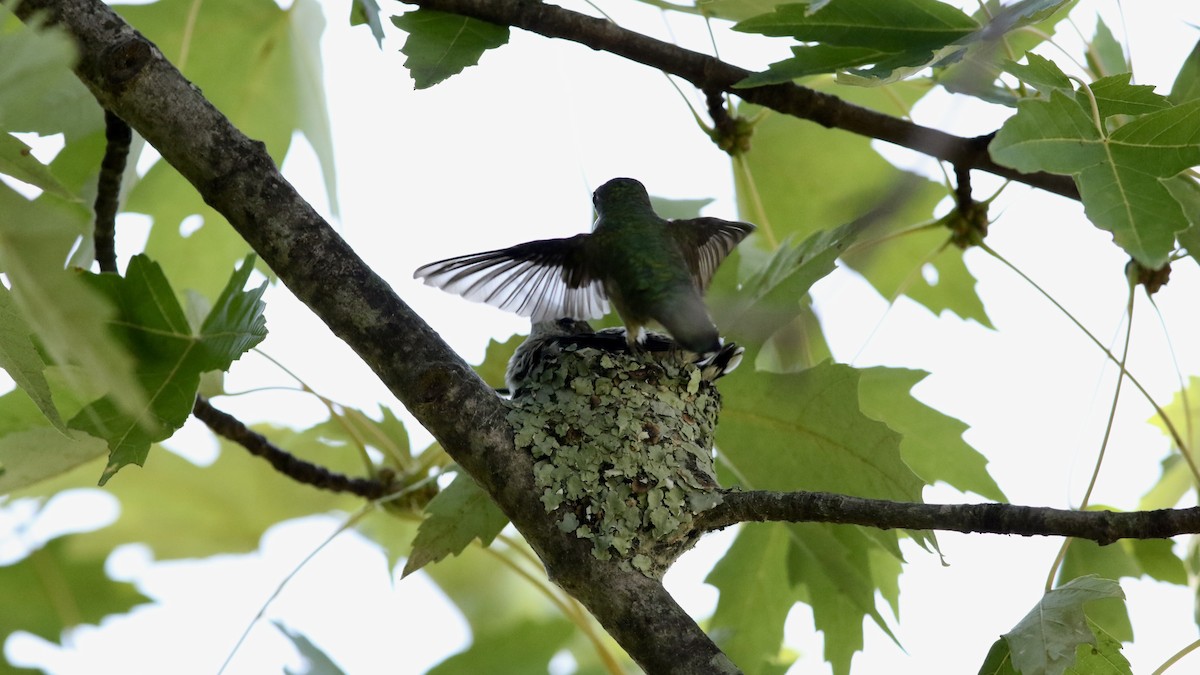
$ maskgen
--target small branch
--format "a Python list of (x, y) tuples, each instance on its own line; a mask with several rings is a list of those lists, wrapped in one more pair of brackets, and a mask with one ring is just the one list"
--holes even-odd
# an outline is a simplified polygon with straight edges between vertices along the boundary
[(548, 37), (570, 40), (597, 50), (606, 51), (685, 79), (703, 91), (720, 90), (761, 106), (823, 125), (902, 146), (961, 167), (981, 170), (1073, 199), (1080, 199), (1072, 177), (1042, 172), (1027, 174), (993, 163), (987, 149), (992, 135), (964, 138), (851, 104), (836, 97), (789, 83), (735, 89), (735, 84), (749, 76), (751, 72), (709, 56), (627, 30), (607, 20), (591, 17), (535, 0), (410, 0), (421, 7), (468, 16), (496, 24), (516, 27)]
[(794, 492), (749, 491), (725, 493), (723, 502), (698, 516), (696, 526), (701, 532), (721, 529), (740, 522), (822, 522), (863, 525), (884, 529), (939, 530), (1032, 536), (1064, 536), (1092, 540), (1104, 546), (1120, 539), (1154, 539), (1200, 532), (1200, 507), (1134, 512), (1078, 511), (993, 503), (956, 505), (904, 503), (817, 492)]
[(93, 236), (95, 255), (101, 272), (118, 272), (115, 248), (115, 219), (119, 206), (120, 189), (132, 138), (132, 130), (122, 119), (109, 110), (105, 110), (106, 149), (101, 164), (97, 187), (97, 195), (94, 203), (95, 221)]
[(380, 498), (390, 493), (392, 487), (379, 480), (359, 478), (351, 478), (298, 458), (274, 445), (262, 435), (251, 430), (235, 417), (213, 407), (206, 398), (199, 396), (192, 413), (215, 433), (243, 447), (253, 455), (264, 458), (278, 471), (301, 483), (337, 492), (349, 492), (372, 500)]

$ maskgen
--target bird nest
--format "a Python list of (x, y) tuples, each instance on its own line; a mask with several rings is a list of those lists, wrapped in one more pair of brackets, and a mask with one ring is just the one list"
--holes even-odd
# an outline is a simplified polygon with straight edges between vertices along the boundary
[(712, 381), (714, 375), (693, 363), (694, 355), (676, 350), (660, 353), (627, 354), (568, 344), (560, 350), (552, 350), (536, 361), (510, 403), (509, 422), (514, 426), (516, 445), (530, 450), (535, 460), (534, 473), (546, 511), (557, 513), (560, 530), (593, 542), (593, 554), (601, 560), (615, 559), (650, 576), (660, 577), (675, 559), (695, 543), (694, 516), (722, 501), (713, 466), (713, 438), (722, 401)]

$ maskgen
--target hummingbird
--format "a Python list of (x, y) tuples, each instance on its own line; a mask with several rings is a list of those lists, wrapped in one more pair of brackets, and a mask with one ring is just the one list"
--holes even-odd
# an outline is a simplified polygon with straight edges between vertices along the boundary
[(445, 259), (419, 267), (413, 275), (427, 284), (531, 318), (534, 324), (564, 318), (582, 320), (601, 318), (608, 313), (610, 301), (621, 317), (630, 349), (639, 352), (644, 328), (651, 320), (662, 326), (678, 344), (695, 353), (710, 353), (722, 349), (717, 330), (702, 297), (721, 261), (755, 228), (752, 224), (705, 217), (667, 221), (656, 214), (644, 185), (632, 178), (614, 178), (595, 190), (592, 201), (598, 216), (590, 233), (566, 238), (538, 240), (502, 249)]
[[(505, 377), (508, 393), (516, 398), (535, 367), (548, 359), (557, 358), (570, 346), (580, 349), (589, 348), (617, 354), (630, 352), (626, 330), (622, 328), (607, 328), (596, 331), (585, 321), (565, 318), (534, 323), (527, 339), (518, 346), (507, 366)], [(732, 372), (741, 362), (745, 350), (734, 342), (722, 343), (718, 351), (702, 354), (685, 350), (667, 335), (653, 331), (646, 331), (640, 349), (655, 358), (679, 358), (686, 363), (694, 363), (700, 370), (702, 380), (712, 382)]]

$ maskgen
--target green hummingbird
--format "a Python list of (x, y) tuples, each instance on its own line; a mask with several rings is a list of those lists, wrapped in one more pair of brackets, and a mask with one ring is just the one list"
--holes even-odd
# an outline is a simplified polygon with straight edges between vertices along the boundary
[(529, 242), (502, 249), (450, 258), (419, 267), (413, 275), (427, 284), (528, 317), (535, 323), (565, 318), (585, 320), (606, 316), (611, 300), (626, 328), (625, 336), (631, 348), (639, 352), (645, 324), (657, 321), (684, 349), (703, 354), (721, 349), (718, 333), (702, 298), (720, 262), (755, 228), (752, 224), (707, 217), (668, 221), (656, 215), (645, 187), (632, 178), (615, 178), (596, 189), (592, 200), (598, 216), (591, 233)]

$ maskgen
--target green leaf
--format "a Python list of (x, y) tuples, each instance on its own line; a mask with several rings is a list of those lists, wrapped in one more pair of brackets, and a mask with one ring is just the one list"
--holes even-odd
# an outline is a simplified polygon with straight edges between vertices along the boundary
[[(936, 0), (895, 0), (883, 4), (867, 0), (833, 0), (816, 9), (808, 4), (785, 4), (775, 8), (774, 13), (745, 20), (734, 26), (734, 30), (774, 36), (791, 36), (802, 42), (819, 44), (793, 48), (794, 58), (772, 64), (768, 70), (741, 82), (738, 87), (785, 81), (791, 73), (842, 72), (839, 81), (862, 85), (873, 85), (895, 81), (910, 74), (945, 56), (938, 51), (975, 31), (980, 25), (959, 10)], [(863, 70), (848, 70), (854, 66), (872, 64), (870, 68)]]
[[(747, 489), (822, 491), (910, 502), (920, 500), (922, 481), (905, 465), (900, 456), (900, 435), (860, 412), (859, 372), (847, 366), (825, 363), (801, 372), (783, 375), (752, 371), (729, 378), (721, 384), (725, 404), (717, 434), (722, 485), (738, 484)], [(893, 532), (866, 531), (856, 527), (804, 524), (787, 526), (793, 545), (788, 563), (792, 584), (804, 584), (826, 639), (826, 653), (840, 674), (862, 642), (862, 618), (870, 615), (883, 630), (889, 630), (875, 606), (875, 591), (894, 587), (897, 568), (872, 568), (870, 551), (881, 549), (898, 558), (899, 548)]]
[(285, 675), (343, 675), (344, 671), (323, 651), (302, 634), (296, 631), (291, 630), (278, 621), (271, 622), (290, 640), (305, 662), (302, 670), (294, 671), (289, 667), (284, 668)]
[[(780, 4), (780, 0), (697, 0), (695, 8), (673, 3), (672, 8), (678, 11), (700, 14), (707, 17), (718, 18), (734, 21), (739, 21), (771, 12)], [(816, 0), (810, 4), (814, 9), (824, 4), (829, 0)], [(641, 0), (660, 7), (662, 3), (657, 0)]]
[(350, 26), (369, 25), (372, 34), (381, 49), (384, 33), (380, 16), (380, 8), (376, 0), (352, 0), (350, 10)]
[(564, 647), (574, 631), (574, 625), (562, 617), (554, 617), (537, 620), (527, 620), (516, 622), (499, 630), (475, 634), (469, 648), (448, 658), (428, 671), (427, 675), (475, 675), (479, 673), (495, 672), (500, 666), (505, 671), (515, 673), (548, 672), (550, 660)]
[[(273, 469), (269, 463), (229, 441), (220, 439), (220, 453), (212, 464), (200, 467), (170, 451), (155, 451), (135, 480), (112, 481), (104, 490), (121, 500), (121, 516), (110, 527), (70, 537), (70, 551), (90, 555), (105, 554), (120, 545), (139, 541), (150, 547), (158, 560), (201, 558), (222, 554), (254, 552), (268, 528), (286, 520), (333, 511), (349, 511), (361, 505), (361, 498), (343, 493), (334, 493), (287, 479)], [(287, 451), (294, 451), (299, 435), (293, 430), (267, 425), (256, 425), (253, 429)], [(102, 462), (85, 465), (52, 487), (93, 484), (95, 473), (103, 467)]]
[(786, 240), (756, 273), (745, 281), (742, 288), (727, 306), (722, 306), (718, 295), (714, 307), (717, 323), (727, 327), (728, 336), (748, 347), (759, 347), (777, 330), (800, 315), (804, 307), (801, 301), (814, 283), (831, 273), (836, 268), (836, 260), (854, 241), (863, 229), (861, 224), (853, 222), (833, 230), (815, 233), (794, 247)]
[[(1134, 85), (1130, 83), (1132, 74), (1127, 72), (1103, 78), (1092, 83), (1089, 87), (1098, 107), (1102, 119), (1115, 115), (1143, 115), (1172, 107), (1166, 97), (1156, 94), (1152, 85)], [(1087, 104), (1086, 93), (1081, 91), (1078, 95), (1081, 105)]]
[(821, 491), (899, 501), (920, 501), (923, 482), (901, 461), (900, 435), (860, 411), (860, 371), (844, 365), (824, 363), (800, 373), (778, 374), (750, 371), (721, 382), (725, 404), (717, 434), (717, 445), (745, 487), (755, 489)]
[[(286, 10), (271, 0), (206, 0), (194, 23), (181, 20), (191, 12), (192, 0), (164, 0), (146, 5), (118, 5), (120, 13), (151, 40), (243, 133), (265, 143), (273, 159), (282, 164), (296, 131), (302, 132), (314, 149), (321, 167), (332, 212), (338, 212), (333, 150), (324, 91), (318, 84), (324, 80), (318, 43), (324, 25), (320, 5), (314, 0), (297, 0)], [(195, 189), (168, 164), (160, 161), (130, 190), (125, 209), (150, 215), (155, 221), (144, 251), (171, 272), (173, 284), (180, 290), (193, 288), (213, 299), (225, 282), (226, 271), (249, 252), (249, 247), (219, 214), (206, 205)], [(194, 213), (204, 219), (201, 228), (187, 236), (180, 234), (180, 224)]]
[(452, 483), (431, 500), (426, 507), (427, 518), (421, 523), (402, 576), (406, 576), (431, 563), (440, 561), (450, 555), (458, 555), (477, 537), (483, 546), (488, 547), (508, 522), (507, 518), (470, 476), (460, 472)]
[(1063, 581), (1092, 574), (1111, 579), (1127, 577), (1138, 578), (1144, 575), (1159, 581), (1181, 585), (1189, 583), (1182, 560), (1174, 554), (1172, 540), (1147, 540), (1125, 539), (1103, 547), (1093, 541), (1074, 539), (1069, 546), (1060, 571), (1059, 580)]
[(1083, 609), (1084, 603), (1105, 598), (1124, 598), (1123, 592), (1115, 581), (1089, 576), (1075, 579), (1045, 594), (1035, 607), (1012, 630), (1003, 636), (1011, 651), (1012, 664), (1016, 671), (1023, 673), (1043, 673), (1047, 675), (1060, 675), (1075, 663), (1077, 647), (1084, 644), (1097, 645), (1097, 638), (1089, 628)]
[(1130, 665), (1123, 654), (1121, 641), (1112, 635), (1104, 631), (1102, 627), (1089, 620), (1089, 627), (1097, 639), (1095, 645), (1081, 644), (1076, 649), (1076, 664), (1066, 670), (1067, 675), (1134, 675)]
[(498, 342), (493, 339), (487, 345), (483, 362), (473, 367), (476, 373), (490, 386), (497, 388), (506, 387), (505, 376), (508, 362), (519, 345), (526, 339), (527, 335), (515, 335), (502, 343)]
[(260, 298), (267, 282), (252, 291), (241, 291), (253, 268), (253, 256), (248, 256), (239, 270), (234, 273), (197, 335), (193, 334), (184, 313), (160, 267), (142, 254), (131, 259), (125, 278), (110, 274), (89, 274), (85, 278), (120, 310), (112, 325), (115, 334), (137, 358), (136, 373), (147, 396), (146, 406), (135, 413), (124, 412), (108, 395), (87, 406), (70, 421), (70, 426), (107, 440), (112, 455), (101, 479), (101, 486), (126, 463), (144, 464), (151, 442), (165, 440), (189, 417), (203, 371), (228, 369), (232, 362), (267, 335)]
[(1026, 58), (1026, 63), (1022, 64), (1012, 61), (1005, 62), (1003, 70), (1019, 79), (1026, 84), (1036, 87), (1044, 94), (1041, 98), (1047, 98), (1050, 91), (1059, 90), (1071, 90), (1071, 81), (1055, 62), (1034, 53), (1027, 53)]
[(861, 370), (860, 401), (865, 414), (884, 423), (902, 435), (900, 451), (905, 463), (928, 484), (940, 480), (964, 492), (971, 491), (994, 501), (1008, 501), (1003, 492), (987, 472), (987, 459), (963, 440), (963, 434), (969, 427), (960, 421), (923, 404), (910, 393), (912, 388), (929, 374), (923, 371), (881, 367)]
[(66, 544), (69, 536), (52, 540), (17, 563), (0, 567), (0, 597), (4, 597), (6, 606), (21, 610), (0, 612), (0, 633), (7, 636), (20, 629), (53, 641), (61, 640), (62, 630), (86, 623), (97, 624), (106, 616), (126, 612), (137, 605), (149, 602), (131, 583), (113, 581), (104, 572), (106, 554), (83, 556), (67, 550)]
[(702, 209), (713, 202), (713, 198), (689, 199), (670, 199), (651, 195), (651, 203), (655, 212), (664, 219), (691, 219), (699, 217)]
[(393, 23), (409, 34), (401, 50), (407, 57), (404, 65), (410, 72), (416, 89), (424, 89), (439, 83), (477, 63), (484, 52), (507, 43), (510, 34), (507, 26), (500, 26), (464, 16), (425, 9), (419, 9), (393, 18)]
[(0, 172), (24, 182), (68, 199), (72, 199), (74, 195), (56, 178), (51, 170), (32, 155), (30, 147), (16, 137), (6, 133), (0, 133)]
[[(1121, 642), (1106, 632), (1098, 625), (1089, 620), (1088, 626), (1097, 639), (1095, 644), (1079, 644), (1076, 649), (1076, 663), (1064, 671), (1068, 675), (1133, 675), (1130, 665), (1121, 652)], [(980, 671), (980, 675), (1019, 675), (1013, 667), (1008, 642), (1003, 638), (999, 638), (993, 645)]]
[(107, 446), (103, 440), (79, 431), (71, 430), (64, 433), (50, 427), (36, 427), (0, 436), (0, 465), (6, 469), (0, 476), (0, 495), (7, 494), (15, 490), (39, 483), (48, 478), (60, 475), (107, 454)]
[(1179, 104), (1200, 98), (1200, 41), (1198, 41), (1182, 65), (1177, 75), (1168, 98), (1174, 104)]
[(738, 89), (787, 82), (800, 78), (823, 73), (832, 73), (887, 60), (892, 54), (869, 47), (819, 44), (805, 47), (792, 47), (793, 57), (769, 64), (768, 70), (755, 73), (735, 84)]
[(84, 283), (79, 273), (63, 269), (63, 264), (78, 238), (89, 234), (89, 215), (82, 205), (63, 201), (46, 193), (32, 203), (0, 183), (0, 270), (8, 276), (14, 303), (41, 347), (56, 363), (80, 366), (63, 371), (75, 388), (88, 391), (97, 387), (110, 392), (112, 399), (123, 411), (136, 411), (144, 404), (144, 394), (133, 374), (133, 360), (123, 346), (110, 334), (106, 325), (115, 312), (108, 300)]
[(1139, 116), (1111, 133), (1098, 128), (1085, 107), (1060, 91), (1054, 91), (1048, 101), (1028, 100), (1019, 104), (1018, 113), (1006, 122), (989, 147), (994, 160), (1024, 172), (1043, 171), (1072, 175), (1078, 185), (1087, 216), (1098, 227), (1113, 234), (1115, 242), (1144, 266), (1155, 270), (1165, 264), (1175, 242), (1175, 234), (1189, 225), (1180, 205), (1163, 183), (1200, 161), (1200, 100)]
[[(935, 81), (951, 92), (970, 95), (985, 101), (1008, 106), (1014, 106), (1018, 99), (1011, 88), (998, 80), (1003, 65), (1024, 55), (1032, 61), (1036, 56), (1029, 51), (1053, 37), (1058, 24), (1068, 17), (1069, 11), (1075, 4), (1074, 0), (1038, 0), (1003, 4), (997, 0), (990, 0), (982, 4), (972, 17), (984, 26), (973, 35), (958, 42), (967, 48), (942, 62), (933, 65)], [(1019, 27), (1028, 27), (1028, 30), (1013, 30)]]
[[(751, 150), (743, 158), (750, 175), (734, 166), (740, 217), (760, 226), (758, 242), (781, 241), (791, 236), (801, 240), (871, 214), (869, 228), (844, 260), (890, 300), (904, 294), (936, 313), (948, 310), (989, 327), (986, 313), (974, 290), (976, 281), (962, 262), (962, 250), (945, 246), (949, 234), (943, 230), (914, 228), (914, 224), (931, 221), (935, 205), (947, 195), (944, 186), (901, 171), (879, 156), (868, 140), (847, 134), (830, 135), (814, 125), (770, 112), (754, 125)], [(833, 91), (852, 103), (891, 114), (906, 114), (908, 108), (928, 90), (928, 84), (906, 83), (871, 89), (840, 87), (828, 82), (812, 84), (819, 90)], [(804, 199), (795, 199), (796, 183), (843, 185), (840, 191), (813, 190), (806, 193)], [(737, 115), (753, 119), (762, 109), (742, 104)], [(756, 251), (742, 246), (742, 260), (748, 263)], [(925, 265), (931, 265), (937, 276), (920, 274)], [(822, 147), (828, 152), (812, 153), (812, 147)], [(710, 302), (715, 314), (722, 313), (716, 303)], [(715, 282), (709, 298), (719, 290)], [(717, 321), (724, 330), (730, 324)]]
[(748, 675), (763, 672), (779, 659), (783, 638), (784, 623), (794, 603), (803, 597), (793, 587), (788, 575), (787, 564), (792, 535), (785, 525), (773, 523), (754, 524), (742, 527), (729, 550), (714, 567), (705, 580), (720, 592), (717, 608), (708, 623), (708, 633), (731, 660)]
[(58, 429), (65, 432), (66, 427), (52, 399), (50, 389), (44, 375), (45, 364), (31, 339), (32, 331), (17, 308), (9, 290), (0, 283), (0, 366), (38, 407), (48, 420)]
[(70, 138), (90, 132), (99, 123), (101, 110), (94, 98), (71, 70), (77, 58), (74, 43), (63, 30), (55, 27), (29, 27), (12, 15), (7, 8), (0, 7), (0, 131), (30, 131), (45, 135), (62, 132)]
[(881, 3), (870, 0), (834, 0), (812, 13), (808, 4), (786, 4), (776, 7), (773, 13), (748, 19), (735, 25), (734, 30), (773, 36), (791, 36), (801, 41), (843, 46), (863, 46), (889, 52), (928, 52), (969, 34), (979, 27), (975, 21), (957, 9), (936, 0), (891, 0)]
[(1188, 255), (1200, 263), (1200, 185), (1194, 177), (1182, 174), (1163, 183), (1172, 195), (1182, 206), (1189, 225), (1186, 229), (1178, 233), (1177, 238), (1179, 244), (1187, 250)]
[(825, 523), (796, 523), (787, 526), (791, 534), (792, 547), (789, 552), (789, 575), (794, 585), (806, 589), (816, 628), (824, 633), (824, 654), (836, 675), (849, 675), (853, 654), (863, 649), (863, 617), (870, 616), (884, 633), (896, 640), (876, 607), (875, 593), (896, 588), (900, 571), (898, 552), (892, 552), (893, 565), (886, 570), (873, 567), (874, 553), (884, 553), (871, 529), (832, 525)]
[(1011, 652), (1007, 642), (1002, 636), (994, 642), (987, 655), (979, 671), (979, 675), (1020, 675), (1013, 667), (1011, 659)]
[(1097, 22), (1095, 34), (1086, 52), (1086, 57), (1089, 68), (1099, 77), (1128, 72), (1130, 68), (1126, 60), (1123, 46), (1116, 39), (1101, 16), (1097, 15)]

